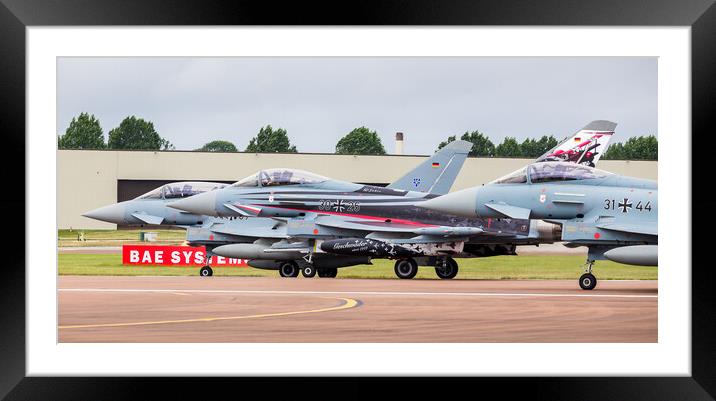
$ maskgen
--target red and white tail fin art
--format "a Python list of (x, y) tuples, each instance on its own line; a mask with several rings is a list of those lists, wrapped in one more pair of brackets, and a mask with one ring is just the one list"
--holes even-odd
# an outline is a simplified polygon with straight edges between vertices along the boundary
[(613, 122), (602, 120), (597, 120), (588, 124), (572, 136), (566, 139), (537, 159), (537, 162), (550, 161), (562, 161), (582, 164), (594, 167), (606, 149), (615, 131), (617, 124)]

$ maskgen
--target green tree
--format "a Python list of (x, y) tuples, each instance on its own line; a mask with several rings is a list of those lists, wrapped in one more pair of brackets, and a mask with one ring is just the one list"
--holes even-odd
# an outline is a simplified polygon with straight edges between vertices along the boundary
[(375, 131), (371, 131), (365, 127), (359, 127), (361, 128), (356, 128), (339, 140), (336, 146), (336, 154), (382, 155), (386, 153), (385, 149), (380, 138)]
[(552, 136), (543, 135), (539, 140), (535, 140), (530, 138), (524, 140), (520, 145), (520, 154), (519, 156), (527, 158), (536, 158), (542, 155), (557, 145), (558, 141)]
[(521, 156), (521, 152), (520, 145), (514, 137), (505, 137), (502, 143), (498, 145), (495, 149), (495, 155), (501, 157), (517, 157)]
[[(474, 143), (473, 146), (468, 156), (493, 156), (495, 153), (495, 146), (487, 136), (477, 131), (465, 132), (460, 139)], [(438, 150), (441, 149), (449, 143), (457, 139), (455, 136), (449, 136), (447, 141), (441, 142), (438, 147)]]
[(61, 149), (102, 149), (106, 148), (103, 132), (99, 122), (94, 116), (87, 113), (82, 113), (77, 117), (72, 119), (64, 135), (58, 137), (58, 147)]
[(607, 151), (602, 155), (602, 159), (607, 160), (622, 160), (626, 159), (624, 155), (624, 145), (621, 143), (613, 143), (608, 146)]
[(117, 128), (112, 129), (109, 133), (108, 148), (113, 149), (157, 150), (163, 150), (174, 149), (174, 147), (170, 142), (159, 135), (154, 128), (153, 123), (134, 116), (131, 116), (124, 119)]
[(454, 134), (453, 136), (449, 136), (446, 141), (440, 142), (437, 149), (438, 150), (442, 149), (450, 143), (456, 140), (456, 136)]
[(274, 130), (270, 124), (265, 127), (262, 127), (256, 137), (251, 139), (245, 151), (255, 153), (296, 153), (297, 151), (296, 147), (290, 143), (286, 130), (281, 128)]
[(207, 143), (196, 151), (213, 152), (236, 152), (238, 151), (235, 145), (228, 141), (219, 140), (215, 140)]
[(629, 138), (625, 143), (616, 143), (609, 146), (602, 159), (635, 160), (658, 160), (658, 141), (656, 137), (652, 135)]

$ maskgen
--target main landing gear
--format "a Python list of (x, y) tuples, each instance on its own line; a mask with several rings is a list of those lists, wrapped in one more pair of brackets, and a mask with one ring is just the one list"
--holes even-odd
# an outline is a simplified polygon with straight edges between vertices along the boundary
[[(438, 277), (442, 279), (451, 279), (457, 276), (458, 270), (458, 264), (453, 258), (445, 257), (446, 258), (441, 258), (435, 261), (435, 271)], [(395, 262), (394, 270), (397, 277), (401, 279), (410, 279), (414, 278), (418, 271), (418, 263), (412, 258), (406, 258), (404, 259), (400, 259)]]
[(410, 279), (414, 278), (417, 273), (418, 269), (418, 265), (416, 261), (410, 257), (406, 259), (400, 259), (395, 262), (394, 269), (395, 273), (399, 279)]
[(454, 259), (450, 258), (446, 258), (437, 262), (435, 269), (437, 276), (442, 279), (451, 279), (457, 276), (458, 270), (458, 264)]
[(299, 273), (299, 269), (298, 265), (294, 262), (293, 261), (289, 261), (284, 263), (280, 265), (279, 272), (281, 277), (297, 277)]
[(213, 271), (211, 267), (208, 265), (201, 267), (198, 274), (203, 277), (208, 277), (213, 275)]
[(316, 276), (323, 278), (335, 278), (337, 275), (337, 268), (317, 268), (312, 265), (305, 265), (301, 267), (294, 261), (286, 261), (280, 265), (279, 270), (280, 277), (286, 277), (293, 278), (298, 277), (299, 273), (303, 275), (306, 278), (312, 278)]
[(317, 273), (319, 277), (324, 278), (335, 278), (337, 275), (337, 268), (317, 268)]
[(592, 274), (592, 270), (595, 260), (587, 260), (586, 265), (585, 272), (579, 279), (579, 283), (580, 287), (584, 290), (591, 290), (595, 288), (597, 284), (597, 278)]

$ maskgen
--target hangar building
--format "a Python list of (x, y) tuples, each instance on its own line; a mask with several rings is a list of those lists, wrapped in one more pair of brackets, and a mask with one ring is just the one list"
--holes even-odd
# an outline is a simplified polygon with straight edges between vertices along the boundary
[[(261, 169), (283, 167), (300, 169), (337, 179), (368, 184), (385, 185), (397, 179), (429, 156), (401, 155), (365, 156), (307, 153), (286, 154), (224, 153), (187, 151), (127, 151), (105, 150), (57, 150), (57, 224), (59, 229), (115, 229), (116, 225), (81, 217), (82, 213), (101, 206), (133, 198), (168, 182), (183, 181), (210, 181), (232, 183)], [(502, 158), (468, 158), (452, 190), (457, 190), (486, 183), (530, 163), (532, 159)], [(599, 168), (615, 173), (657, 180), (657, 161), (618, 161), (600, 160)]]

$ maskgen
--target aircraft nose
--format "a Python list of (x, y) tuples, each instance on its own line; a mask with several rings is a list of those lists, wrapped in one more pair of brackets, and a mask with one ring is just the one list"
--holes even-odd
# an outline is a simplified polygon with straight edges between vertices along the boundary
[(98, 220), (116, 224), (125, 224), (125, 205), (119, 203), (101, 207), (82, 214), (82, 216)]
[(431, 199), (417, 204), (417, 206), (427, 209), (433, 210), (444, 213), (467, 217), (476, 217), (477, 194), (478, 188), (468, 188)]
[(169, 207), (180, 210), (196, 214), (203, 215), (216, 216), (216, 191), (210, 191), (186, 198), (174, 201), (167, 204)]

